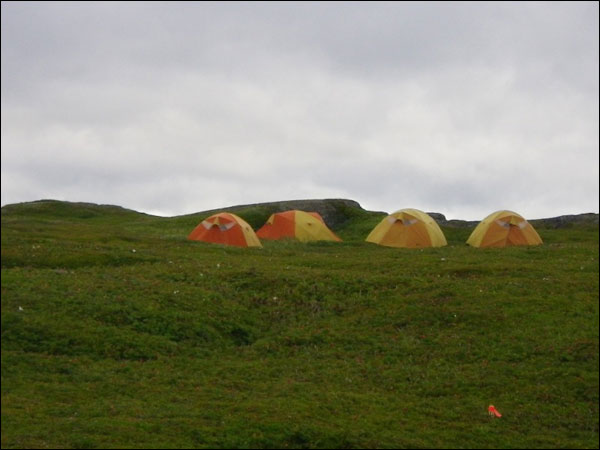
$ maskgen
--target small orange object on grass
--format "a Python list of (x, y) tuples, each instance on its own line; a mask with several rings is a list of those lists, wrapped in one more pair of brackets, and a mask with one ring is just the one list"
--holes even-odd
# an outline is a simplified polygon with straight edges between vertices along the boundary
[(502, 414), (492, 405), (491, 404), (488, 408), (488, 412), (490, 416), (501, 417), (502, 417)]

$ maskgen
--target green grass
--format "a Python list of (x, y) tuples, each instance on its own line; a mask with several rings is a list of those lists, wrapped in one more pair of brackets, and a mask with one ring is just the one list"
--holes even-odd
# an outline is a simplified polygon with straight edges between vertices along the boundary
[[(204, 215), (157, 218), (114, 207), (45, 201), (2, 208), (2, 448), (598, 448), (598, 225), (538, 230), (545, 244), (539, 247), (481, 250), (464, 245), (471, 229), (444, 228), (449, 246), (435, 249), (409, 250), (385, 248), (362, 241), (382, 216), (355, 210), (338, 233), (344, 243), (264, 242), (264, 249), (240, 249), (187, 241), (186, 236)], [(239, 213), (255, 227), (270, 214), (259, 209)], [(504, 417), (490, 419), (486, 408), (493, 403)]]

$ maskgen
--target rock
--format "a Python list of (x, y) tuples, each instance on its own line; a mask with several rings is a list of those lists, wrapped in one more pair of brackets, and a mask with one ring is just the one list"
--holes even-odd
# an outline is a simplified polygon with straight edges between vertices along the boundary
[(435, 220), (438, 224), (443, 223), (444, 223), (447, 221), (444, 215), (440, 213), (430, 212), (425, 213), (427, 214)]

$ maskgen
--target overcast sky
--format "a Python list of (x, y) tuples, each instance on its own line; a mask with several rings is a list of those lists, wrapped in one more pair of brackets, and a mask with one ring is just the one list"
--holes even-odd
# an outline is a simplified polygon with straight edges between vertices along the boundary
[(499, 209), (511, 209), (530, 219), (599, 211), (599, 2), (401, 3), (314, 2), (187, 2), (150, 3), (2, 2), (1, 9), (1, 204), (47, 199), (113, 204), (152, 214), (171, 216), (248, 203), (311, 198), (350, 198), (367, 209), (390, 212), (407, 207), (445, 214), (448, 218), (478, 220)]

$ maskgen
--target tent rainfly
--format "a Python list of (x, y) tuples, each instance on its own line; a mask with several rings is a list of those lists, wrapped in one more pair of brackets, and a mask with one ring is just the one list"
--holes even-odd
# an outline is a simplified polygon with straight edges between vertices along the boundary
[(417, 209), (402, 209), (391, 214), (384, 218), (371, 232), (365, 241), (384, 246), (407, 248), (439, 247), (447, 245), (446, 238), (435, 220), (427, 214)]
[(467, 241), (468, 244), (474, 247), (502, 247), (524, 245), (539, 245), (543, 243), (540, 236), (529, 222), (517, 213), (505, 210), (501, 210), (491, 214), (481, 221), (473, 231)]
[(237, 215), (229, 213), (219, 213), (211, 216), (204, 220), (188, 235), (188, 239), (220, 244), (243, 247), (263, 247), (251, 226)]
[(283, 212), (272, 214), (264, 225), (257, 232), (257, 236), (262, 239), (283, 239), (288, 238), (298, 240), (302, 242), (326, 240), (327, 241), (342, 241), (327, 226), (320, 215), (315, 212), (307, 212), (296, 210), (292, 210)]

